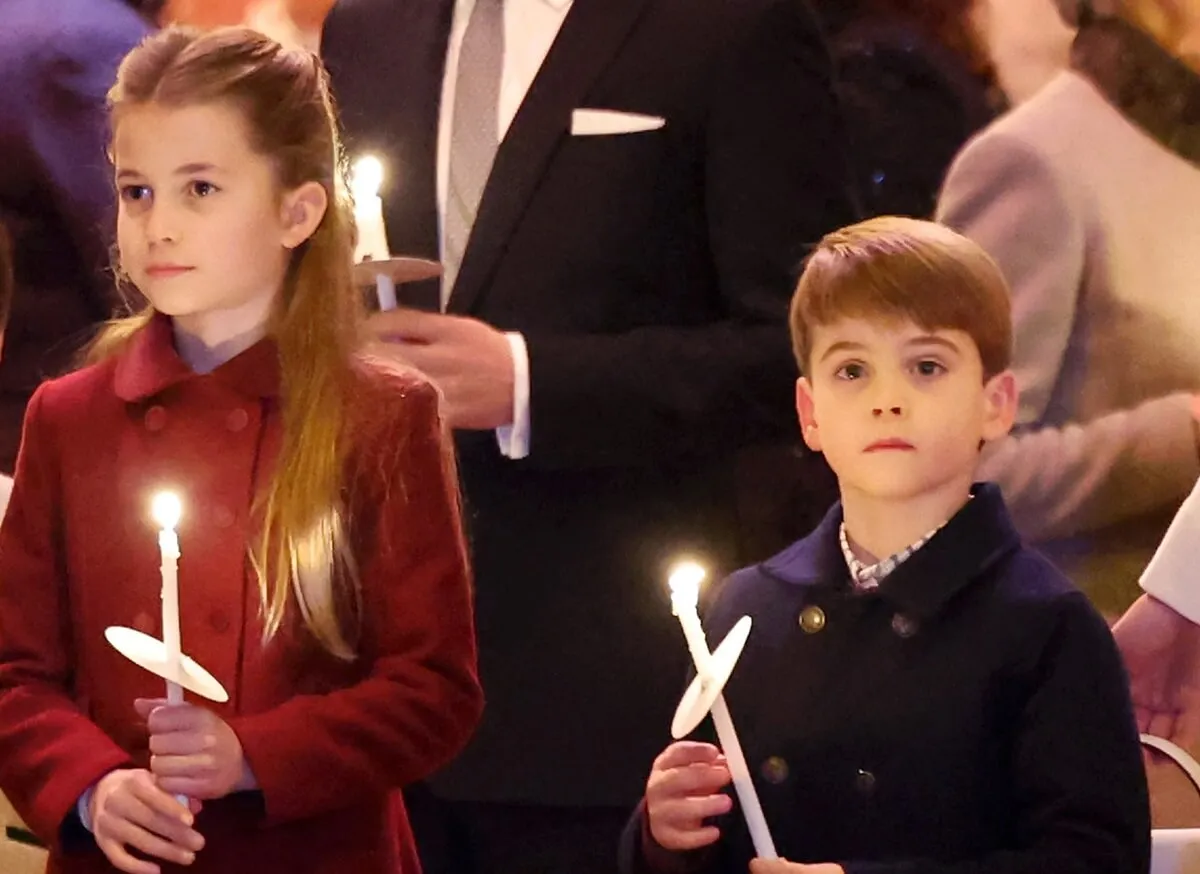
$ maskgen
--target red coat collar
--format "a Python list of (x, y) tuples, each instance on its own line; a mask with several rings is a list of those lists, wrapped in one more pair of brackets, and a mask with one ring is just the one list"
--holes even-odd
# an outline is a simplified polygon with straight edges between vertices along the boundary
[(266, 337), (208, 374), (196, 374), (178, 355), (174, 346), (171, 319), (158, 313), (146, 327), (133, 336), (116, 362), (114, 384), (116, 395), (127, 402), (139, 402), (154, 396), (173, 386), (197, 379), (213, 379), (251, 398), (277, 397), (280, 393), (280, 368), (276, 344)]

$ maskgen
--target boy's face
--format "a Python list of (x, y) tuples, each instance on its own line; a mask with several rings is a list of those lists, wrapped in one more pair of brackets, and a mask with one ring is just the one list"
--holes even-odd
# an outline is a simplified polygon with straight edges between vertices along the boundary
[(928, 331), (905, 319), (890, 322), (847, 318), (813, 331), (808, 376), (797, 383), (797, 407), (807, 446), (824, 453), (843, 487), (882, 500), (910, 500), (971, 478), (978, 462), (980, 441), (1000, 438), (1011, 429), (1016, 406), (1015, 382), (1009, 371), (985, 382), (978, 348), (964, 331), (944, 329)]

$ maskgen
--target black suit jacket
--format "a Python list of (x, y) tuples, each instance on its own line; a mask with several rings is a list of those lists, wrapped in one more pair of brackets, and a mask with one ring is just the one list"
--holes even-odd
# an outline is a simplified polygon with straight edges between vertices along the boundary
[[(752, 632), (725, 693), (779, 855), (795, 862), (838, 862), (848, 874), (1141, 874), (1150, 867), (1149, 796), (1125, 673), (1108, 627), (1087, 600), (1046, 558), (1022, 545), (995, 484), (976, 485), (975, 498), (870, 594), (853, 593), (839, 542), (840, 506), (808, 537), (763, 564), (740, 571), (726, 582), (705, 623), (714, 647), (743, 615), (752, 616)], [(740, 809), (719, 818), (722, 841), (702, 851), (669, 854), (648, 836), (640, 810), (622, 840), (622, 874), (745, 874), (753, 851)], [(803, 629), (798, 619), (819, 609), (825, 621)]]
[[(532, 444), (527, 460), (502, 459), (492, 432), (459, 433), (458, 444), (477, 578), (477, 621), (487, 713), (471, 748), (434, 783), (442, 795), (466, 799), (564, 804), (626, 804), (636, 799), (651, 758), (665, 738), (686, 653), (665, 592), (666, 569), (678, 554), (696, 553), (725, 568), (736, 559), (737, 522), (732, 493), (734, 455), (740, 448), (793, 433), (791, 389), (794, 376), (784, 315), (798, 266), (808, 246), (849, 217), (839, 124), (826, 54), (804, 0), (577, 0), (498, 152), (449, 309), (525, 335), (530, 356)], [(438, 256), (435, 159), (439, 102), (452, 4), (443, 0), (342, 0), (327, 20), (323, 47), (353, 153), (382, 153), (395, 181), (383, 194), (389, 242), (396, 253)], [(571, 110), (587, 107), (660, 115), (667, 123), (658, 131), (604, 137), (571, 137)]]

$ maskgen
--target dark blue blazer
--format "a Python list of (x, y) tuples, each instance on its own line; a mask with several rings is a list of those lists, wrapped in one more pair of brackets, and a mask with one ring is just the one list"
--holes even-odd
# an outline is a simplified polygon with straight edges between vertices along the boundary
[[(1021, 544), (996, 486), (988, 484), (933, 538), (870, 594), (854, 594), (838, 540), (839, 504), (813, 534), (761, 565), (737, 572), (722, 586), (705, 624), (714, 646), (743, 614), (753, 617), (752, 636), (725, 691), (780, 855), (797, 862), (839, 862), (852, 874), (1135, 874), (1149, 869), (1149, 819), (1147, 791), (1126, 677), (1108, 628), (1090, 604), (1046, 559)], [(721, 819), (722, 842), (707, 851), (673, 855), (651, 843), (639, 810), (627, 829), (622, 849), (623, 872), (673, 870), (744, 873), (753, 854), (739, 809)], [(818, 609), (825, 623), (811, 621)]]

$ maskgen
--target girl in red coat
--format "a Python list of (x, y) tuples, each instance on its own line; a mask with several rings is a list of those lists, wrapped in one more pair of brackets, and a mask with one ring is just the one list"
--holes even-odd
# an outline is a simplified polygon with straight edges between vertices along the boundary
[[(352, 229), (339, 178), (339, 138), (325, 74), (319, 62), (251, 32), (168, 30), (150, 38), (125, 59), (111, 95), (121, 277), (149, 302), (142, 312), (109, 326), (96, 341), (89, 366), (42, 386), (29, 405), (12, 500), (0, 535), (0, 786), (30, 827), (51, 846), (51, 872), (157, 871), (394, 874), (419, 870), (398, 789), (440, 767), (464, 745), (480, 714), (469, 579), (452, 460), (430, 384), (357, 355), (360, 300), (352, 282)], [(183, 498), (179, 595), (183, 650), (216, 676), (231, 694), (228, 704), (163, 705), (161, 682), (112, 651), (103, 635), (107, 626), (130, 625), (161, 638), (159, 560), (149, 499), (166, 486)]]

